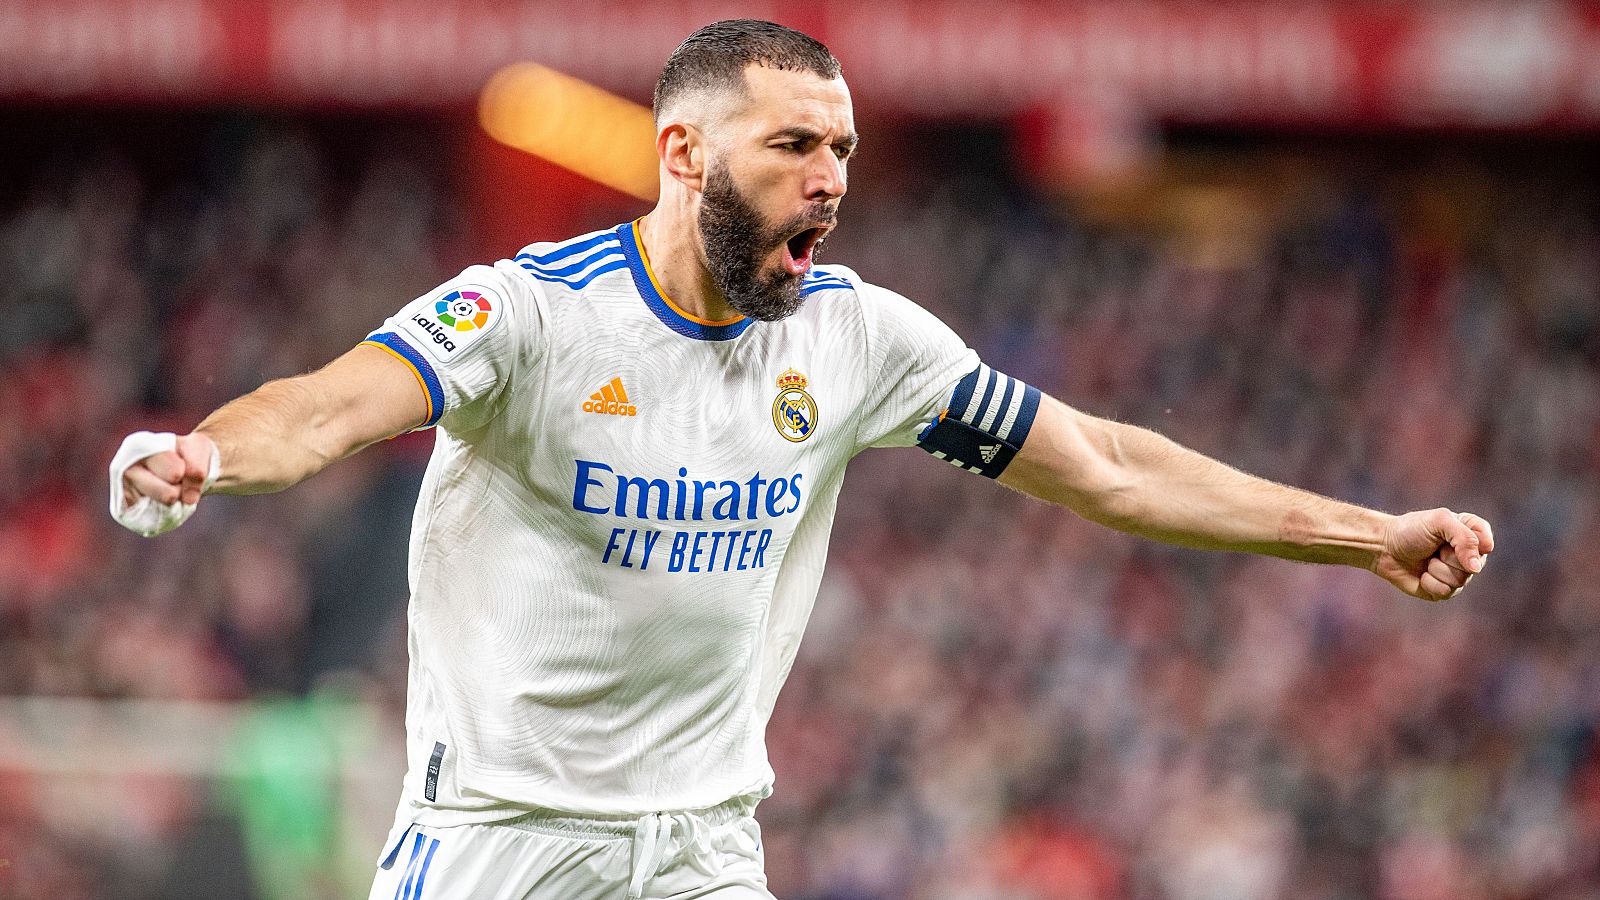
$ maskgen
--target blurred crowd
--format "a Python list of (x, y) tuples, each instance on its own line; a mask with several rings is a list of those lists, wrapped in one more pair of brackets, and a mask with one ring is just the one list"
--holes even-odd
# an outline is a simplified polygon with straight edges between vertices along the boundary
[[(1486, 572), (1461, 599), (1436, 606), (1408, 599), (1364, 572), (1165, 548), (1107, 531), (906, 450), (864, 454), (845, 485), (827, 577), (808, 634), (768, 732), (778, 788), (759, 810), (773, 890), (792, 900), (1359, 900), (1596, 900), (1600, 892), (1600, 478), (1600, 203), (1594, 183), (1552, 171), (1421, 182), (1321, 171), (1290, 186), (1168, 195), (1209, 198), (1193, 222), (1114, 225), (994, 178), (934, 171), (856, 185), (825, 256), (929, 305), (994, 365), (1091, 412), (1145, 425), (1251, 472), (1390, 511), (1447, 504), (1491, 519), (1499, 543)], [(404, 541), (429, 437), (412, 435), (372, 449), (279, 496), (211, 499), (186, 527), (155, 542), (121, 532), (105, 514), (105, 464), (121, 435), (138, 427), (186, 430), (213, 407), (267, 379), (313, 368), (350, 346), (391, 311), (472, 261), (470, 236), (434, 166), (376, 151), (353, 172), (332, 172), (313, 137), (274, 129), (216, 141), (200, 177), (159, 184), (114, 152), (41, 168), (0, 212), (0, 395), (10, 412), (0, 430), (0, 694), (240, 700), (339, 688), (387, 711), (394, 742), (403, 706)], [(131, 821), (89, 828), (54, 809), (51, 793), (0, 765), (0, 897), (186, 896), (171, 874), (178, 846), (210, 815), (202, 788), (178, 782), (129, 788)]]
[[(0, 305), (13, 325), (0, 338), (0, 394), (11, 410), (0, 431), (0, 695), (227, 701), (302, 696), (326, 688), (392, 712), (389, 736), (399, 739), (405, 677), (404, 623), (406, 538), (430, 435), (408, 435), (364, 453), (283, 494), (249, 498), (213, 497), (186, 527), (159, 540), (143, 540), (114, 525), (107, 512), (106, 465), (122, 436), (136, 429), (188, 431), (213, 408), (269, 379), (310, 371), (352, 346), (400, 305), (461, 268), (463, 227), (424, 153), (366, 153), (353, 172), (339, 171), (313, 131), (226, 120), (204, 131), (200, 149), (185, 148), (182, 177), (156, 178), (152, 162), (120, 153), (113, 142), (42, 162), (0, 215)], [(237, 846), (252, 839), (210, 812), (228, 792), (174, 778), (91, 779), (98, 801), (62, 796), (58, 782), (16, 776), (0, 755), (0, 896), (154, 898), (251, 896)], [(99, 816), (106, 795), (127, 814)]]

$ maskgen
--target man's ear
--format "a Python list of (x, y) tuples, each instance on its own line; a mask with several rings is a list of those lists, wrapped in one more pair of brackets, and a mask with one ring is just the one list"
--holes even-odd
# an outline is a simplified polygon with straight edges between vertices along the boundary
[(687, 187), (698, 192), (703, 189), (706, 163), (706, 142), (704, 134), (688, 123), (674, 122), (666, 125), (658, 133), (656, 143), (657, 154), (670, 174)]

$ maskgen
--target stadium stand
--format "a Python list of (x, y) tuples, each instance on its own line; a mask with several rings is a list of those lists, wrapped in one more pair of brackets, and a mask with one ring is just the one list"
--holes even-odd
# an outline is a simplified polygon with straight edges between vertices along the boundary
[[(1459, 601), (1437, 607), (1405, 599), (1362, 573), (1145, 546), (900, 451), (864, 455), (844, 490), (828, 582), (768, 735), (779, 789), (761, 808), (769, 875), (777, 895), (810, 900), (1040, 898), (1507, 900), (1591, 898), (1600, 883), (1600, 557), (1590, 545), (1600, 526), (1600, 224), (1590, 176), (1479, 171), (1456, 181), (1370, 174), (1363, 150), (1287, 183), (1224, 167), (1257, 225), (1242, 246), (1195, 243), (1180, 226), (1107, 221), (992, 177), (940, 171), (854, 188), (829, 256), (936, 309), (994, 365), (1093, 412), (1147, 425), (1250, 471), (1391, 510), (1446, 497), (1497, 522), (1496, 568)], [(187, 529), (151, 542), (121, 531), (104, 513), (104, 462), (122, 433), (154, 421), (184, 431), (214, 405), (267, 379), (319, 366), (408, 299), (472, 261), (470, 225), (454, 214), (437, 170), (407, 151), (372, 152), (340, 165), (313, 129), (222, 121), (202, 126), (199, 176), (174, 178), (107, 138), (89, 154), (34, 166), (0, 206), (0, 399), (0, 696), (223, 703), (336, 694), (377, 712), (384, 740), (399, 741), (404, 679), (404, 545), (428, 436), (410, 436), (376, 447), (279, 497), (208, 499)], [(62, 780), (0, 761), (0, 895), (20, 897), (343, 896), (349, 889), (315, 838), (274, 877), (234, 778), (130, 777)], [(354, 841), (358, 863), (376, 852), (376, 831)]]

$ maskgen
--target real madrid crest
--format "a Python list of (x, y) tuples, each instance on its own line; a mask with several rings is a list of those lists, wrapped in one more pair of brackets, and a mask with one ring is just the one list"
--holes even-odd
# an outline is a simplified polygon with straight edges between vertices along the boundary
[(773, 405), (773, 419), (778, 432), (786, 439), (792, 442), (802, 442), (811, 436), (817, 428), (818, 410), (815, 402), (805, 389), (808, 383), (807, 377), (791, 368), (777, 378), (778, 394)]

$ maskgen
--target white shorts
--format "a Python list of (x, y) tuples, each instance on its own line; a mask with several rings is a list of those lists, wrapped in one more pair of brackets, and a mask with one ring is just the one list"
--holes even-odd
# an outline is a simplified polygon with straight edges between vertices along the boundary
[(368, 900), (618, 900), (711, 898), (715, 900), (774, 900), (766, 885), (759, 827), (749, 801), (737, 800), (703, 811), (652, 814), (636, 819), (570, 816), (540, 811), (501, 823), (442, 827), (411, 825), (384, 852)]

